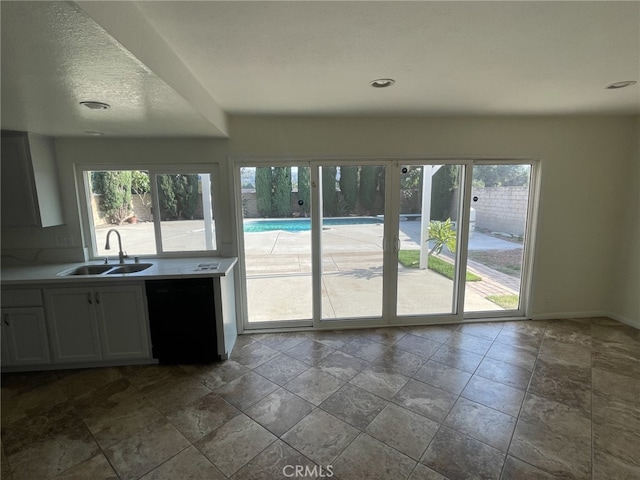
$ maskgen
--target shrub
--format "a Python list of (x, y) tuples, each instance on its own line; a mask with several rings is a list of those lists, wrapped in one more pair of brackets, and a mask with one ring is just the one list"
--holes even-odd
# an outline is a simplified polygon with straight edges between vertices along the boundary
[(453, 253), (455, 252), (456, 244), (456, 232), (453, 227), (452, 219), (448, 219), (444, 221), (431, 221), (429, 225), (429, 236), (428, 241), (435, 241), (433, 248), (429, 252), (429, 256), (436, 254), (440, 254), (445, 246)]
[(94, 192), (102, 195), (101, 209), (111, 222), (119, 225), (123, 223), (126, 219), (130, 217), (132, 209), (131, 198), (132, 175), (130, 171), (109, 171), (105, 172), (93, 172), (92, 177), (92, 184)]

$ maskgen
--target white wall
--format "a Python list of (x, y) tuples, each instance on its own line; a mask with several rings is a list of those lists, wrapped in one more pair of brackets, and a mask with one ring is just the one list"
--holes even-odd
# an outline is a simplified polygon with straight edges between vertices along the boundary
[[(231, 153), (233, 157), (260, 155), (293, 157), (300, 156), (399, 156), (408, 155), (512, 158), (513, 157), (542, 158), (542, 181), (533, 289), (533, 314), (537, 316), (576, 315), (609, 312), (630, 321), (638, 321), (640, 310), (633, 302), (639, 289), (626, 293), (628, 286), (638, 286), (638, 269), (618, 270), (625, 261), (613, 245), (621, 231), (620, 220), (623, 210), (635, 233), (624, 243), (627, 251), (638, 248), (638, 209), (628, 211), (628, 203), (634, 201), (631, 180), (624, 180), (638, 160), (637, 117), (451, 118), (306, 118), (230, 117)], [(620, 306), (611, 300), (613, 288), (624, 305)]]
[[(390, 157), (407, 156), (444, 157), (542, 158), (542, 182), (533, 290), (533, 314), (538, 317), (606, 313), (640, 326), (640, 255), (639, 143), (640, 121), (639, 117), (447, 118), (304, 118), (230, 117), (230, 140), (182, 139), (57, 139), (56, 144), (67, 226), (35, 231), (31, 229), (2, 229), (3, 254), (26, 248), (30, 255), (41, 250), (40, 258), (53, 258), (69, 250), (55, 247), (62, 237), (68, 240), (73, 248), (81, 249), (83, 245), (74, 178), (73, 164), (114, 164), (126, 166), (136, 163), (198, 163), (219, 162), (226, 166), (228, 153), (233, 159), (245, 156), (298, 157)], [(235, 251), (232, 216), (235, 211), (228, 172), (222, 168), (218, 200), (224, 202), (223, 216), (216, 224), (223, 229), (225, 250)]]
[[(220, 139), (211, 140), (198, 138), (188, 139), (116, 139), (94, 138), (57, 138), (56, 147), (61, 192), (66, 224), (62, 226), (45, 229), (25, 228), (2, 228), (2, 244), (3, 262), (11, 259), (7, 254), (27, 260), (35, 258), (44, 261), (85, 261), (84, 245), (75, 176), (74, 165), (116, 165), (130, 169), (133, 165), (152, 164), (220, 163), (221, 168), (216, 191), (221, 199), (221, 203), (226, 207), (231, 196), (227, 167), (227, 141)], [(220, 249), (226, 253), (231, 253), (233, 246), (233, 234), (231, 228), (223, 228)], [(231, 223), (231, 208), (223, 208), (219, 220), (221, 227)]]
[(616, 227), (612, 233), (613, 239), (610, 244), (611, 250), (616, 253), (610, 299), (609, 310), (617, 319), (634, 324), (640, 329), (640, 118), (637, 118), (635, 127), (636, 147), (635, 153), (626, 166), (618, 171), (618, 185), (617, 192), (621, 194), (622, 205), (618, 211), (615, 219)]

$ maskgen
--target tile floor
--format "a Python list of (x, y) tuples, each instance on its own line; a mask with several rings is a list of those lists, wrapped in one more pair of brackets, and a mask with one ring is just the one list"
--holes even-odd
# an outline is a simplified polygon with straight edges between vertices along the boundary
[(640, 331), (605, 318), (560, 321), (495, 323), (241, 336), (230, 361), (206, 366), (145, 366), (3, 375), (2, 382), (2, 479), (230, 479), (237, 480), (300, 478), (449, 480), (488, 479), (640, 479)]

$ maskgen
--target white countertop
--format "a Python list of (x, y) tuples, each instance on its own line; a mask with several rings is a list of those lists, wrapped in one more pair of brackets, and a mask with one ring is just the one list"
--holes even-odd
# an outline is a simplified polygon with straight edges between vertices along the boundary
[[(181, 278), (205, 276), (215, 277), (227, 275), (237, 262), (237, 257), (191, 257), (189, 258), (166, 258), (140, 259), (140, 263), (152, 263), (151, 267), (139, 272), (122, 274), (74, 275), (60, 275), (60, 273), (79, 267), (87, 265), (103, 265), (105, 262), (97, 261), (77, 263), (53, 264), (43, 264), (3, 267), (0, 273), (2, 286), (33, 284), (52, 283), (60, 284), (84, 282), (107, 282), (140, 281), (167, 278)], [(199, 265), (220, 263), (217, 269), (198, 269)], [(134, 265), (133, 259), (127, 259), (125, 265)], [(119, 263), (111, 262), (110, 265), (117, 267)]]

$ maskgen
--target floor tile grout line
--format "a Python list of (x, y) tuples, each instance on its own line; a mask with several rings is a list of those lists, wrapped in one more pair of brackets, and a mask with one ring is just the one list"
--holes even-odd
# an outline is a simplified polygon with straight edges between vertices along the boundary
[(516, 432), (520, 421), (520, 417), (522, 413), (522, 409), (528, 393), (533, 377), (538, 359), (539, 354), (544, 338), (548, 324), (546, 324), (544, 330), (542, 334), (542, 338), (539, 344), (536, 355), (527, 386), (522, 399), (514, 427), (514, 428), (507, 446), (506, 453), (505, 461), (502, 467), (500, 477), (501, 479), (504, 474), (504, 470), (509, 456), (509, 452)]
[[(313, 414), (312, 413), (317, 410), (320, 410), (338, 421), (346, 424), (353, 428), (358, 429), (358, 434), (350, 441), (348, 445), (343, 448), (340, 453), (335, 456), (332, 461), (333, 462), (338, 459), (338, 458), (348, 447), (352, 443), (364, 432), (358, 428), (341, 419), (337, 417), (333, 414), (323, 409), (319, 406), (314, 406), (313, 410), (307, 415)], [(317, 464), (316, 462), (312, 460), (301, 452), (293, 445), (292, 445), (283, 438), (289, 431), (291, 431), (306, 418), (306, 416), (297, 422), (278, 438), (285, 443), (302, 455), (306, 458), (308, 458), (312, 463)], [(319, 465), (324, 468), (329, 465)]]
[[(468, 437), (494, 449), (498, 451), (500, 451), (501, 450), (497, 448), (491, 445), (490, 445), (482, 440), (475, 438), (475, 437), (464, 432), (462, 432), (451, 426), (445, 425), (444, 423), (457, 403), (460, 398), (467, 398), (463, 397), (462, 396), (462, 392), (464, 391), (464, 387), (463, 390), (457, 396), (451, 407), (448, 410), (442, 421), (443, 422), (437, 422), (439, 423), (439, 427), (434, 436), (425, 450), (422, 455), (421, 458), (428, 449), (431, 444), (435, 439), (438, 433), (442, 428), (443, 427), (450, 429), (464, 436)], [(469, 382), (470, 382), (482, 361), (482, 359), (478, 364), (474, 370), (474, 372), (467, 372), (471, 374), (470, 378), (465, 385), (465, 389)], [(508, 453), (508, 448), (507, 446), (507, 451), (503, 452), (505, 453), (505, 463)], [(438, 352), (437, 351), (433, 353), (429, 359)], [(446, 477), (443, 472), (437, 472), (440, 473)], [(495, 338), (493, 342), (492, 340), (492, 346), (494, 342), (495, 344)], [(483, 356), (482, 355), (483, 359), (485, 358), (484, 354)], [(504, 468), (504, 461), (503, 464), (502, 468)], [(420, 381), (421, 380), (416, 379), (416, 381)], [(420, 460), (418, 460), (418, 463), (420, 463)], [(488, 407), (486, 408), (492, 408), (490, 407), (486, 406)], [(493, 409), (494, 410), (498, 411), (499, 410)], [(491, 347), (489, 347), (488, 351)], [(471, 352), (469, 353), (473, 353), (475, 352)], [(454, 367), (452, 368), (456, 368), (458, 367)], [(444, 342), (443, 345), (445, 345)], [(514, 429), (515, 431), (515, 426)]]
[[(517, 417), (516, 416), (518, 423), (521, 419), (524, 403), (528, 394), (530, 396), (534, 377), (533, 376), (535, 373), (538, 363), (540, 359), (545, 358), (541, 354), (542, 348), (547, 338), (547, 335), (549, 324), (547, 323), (544, 328), (540, 341), (537, 343), (536, 354), (535, 358), (533, 362), (533, 365), (529, 371), (529, 375), (527, 384), (522, 402), (521, 402)], [(590, 358), (590, 364), (591, 370), (590, 375), (592, 387), (590, 391), (591, 403), (592, 407), (591, 410), (590, 421), (590, 425), (591, 431), (590, 429), (591, 436), (590, 434), (591, 450), (591, 477), (594, 477), (594, 470), (595, 460), (594, 462), (595, 451), (593, 447), (594, 441), (594, 436), (593, 421), (594, 417), (593, 400), (594, 396), (593, 383), (593, 371), (594, 373), (593, 365), (594, 351), (591, 347)], [(206, 385), (205, 383), (195, 376), (194, 372), (185, 371), (184, 369), (181, 369), (184, 374), (189, 376), (196, 380), (200, 384)], [(517, 423), (511, 436), (511, 439), (508, 446), (505, 458), (508, 458), (509, 454), (508, 451), (514, 438), (517, 427)], [(134, 388), (141, 393), (145, 399), (148, 399), (148, 395), (142, 394), (142, 390), (138, 383), (130, 383)], [(530, 465), (538, 469), (545, 471), (545, 469), (524, 460), (518, 459), (518, 461), (524, 464)], [(459, 401), (460, 398), (467, 398), (463, 396), (464, 389), (468, 384), (468, 380), (461, 392), (456, 394), (456, 401)], [(435, 353), (428, 357), (422, 357), (422, 365), (425, 366), (426, 362), (430, 361)], [(423, 381), (416, 378), (418, 369), (412, 374), (406, 376), (419, 382)], [(479, 366), (476, 367), (473, 373), (468, 372), (471, 376), (470, 378), (478, 374), (478, 370)], [(75, 397), (69, 397), (65, 394), (66, 398), (74, 403), (76, 403)], [(436, 433), (442, 430), (442, 426), (446, 426), (442, 423), (438, 423), (438, 429)], [(361, 433), (367, 433), (366, 429), (361, 429), (357, 427), (355, 428), (361, 432), (358, 435), (359, 437)], [(58, 374), (54, 373), (53, 374), (54, 377), (59, 380), (61, 378), (66, 378), (66, 376), (60, 377)], [(83, 416), (80, 416), (84, 424), (88, 428), (86, 421)], [(388, 403), (386, 404), (392, 403), (397, 404), (392, 400), (383, 399)], [(504, 473), (504, 469), (506, 468), (506, 463), (503, 463), (501, 472)], [(343, 388), (344, 385), (349, 382), (342, 379), (343, 385), (339, 388)], [(128, 380), (130, 380), (130, 376), (124, 375), (124, 371), (122, 376)], [(442, 343), (438, 349), (445, 345), (447, 341), (437, 343)], [(485, 353), (482, 357), (481, 363), (484, 359), (488, 358)], [(166, 415), (161, 413), (160, 415), (165, 418), (171, 423), (168, 419)], [(253, 367), (253, 369), (249, 369), (249, 371), (252, 371), (259, 367), (260, 365)], [(321, 408), (319, 409), (323, 410), (321, 406), (314, 406), (314, 409)], [(363, 360), (364, 364), (372, 364), (370, 362)], [(485, 443), (480, 440), (476, 439), (472, 436), (469, 437), (479, 441), (481, 443)], [(165, 460), (165, 461), (154, 468), (154, 469), (163, 464), (169, 460)], [(103, 450), (98, 443), (100, 450), (104, 455), (104, 450)], [(88, 391), (92, 391), (97, 389), (100, 387), (95, 387)], [(278, 388), (282, 388), (282, 385), (276, 384)], [(95, 438), (92, 432), (90, 432), (91, 435), (96, 442)], [(494, 339), (491, 344), (492, 345), (495, 343), (496, 339)], [(468, 435), (462, 432), (458, 432), (462, 435)], [(350, 384), (356, 388), (361, 388), (352, 384)], [(447, 415), (449, 415), (451, 411), (449, 408)], [(172, 458), (179, 454), (180, 452), (177, 452)], [(446, 427), (452, 429), (457, 431), (456, 429), (451, 427)], [(215, 390), (208, 387), (207, 390)], [(508, 361), (506, 362), (512, 365), (517, 366), (517, 365), (509, 363)], [(189, 442), (189, 445), (192, 445), (194, 443)], [(593, 327), (593, 323), (591, 323), (590, 326)], [(330, 415), (333, 415), (329, 412), (326, 412)], [(395, 448), (389, 445), (387, 445), (391, 448)], [(494, 407), (486, 406), (489, 408), (493, 408)], [(110, 465), (114, 472), (113, 466)], [(558, 403), (564, 404), (564, 402), (560, 402)], [(419, 460), (415, 464), (420, 463)], [(437, 362), (436, 359), (432, 361)], [(469, 352), (466, 349), (465, 352)], [(418, 415), (422, 415), (416, 412)], [(340, 349), (335, 349), (341, 351)], [(470, 353), (475, 353), (474, 351)], [(499, 361), (504, 361), (503, 359)], [(451, 368), (456, 368), (455, 366)], [(502, 385), (507, 385), (506, 383)], [(155, 406), (153, 407), (157, 410)], [(429, 444), (431, 445), (431, 441)], [(187, 448), (189, 447), (185, 447), (185, 449)], [(184, 451), (184, 449), (180, 451)], [(261, 376), (260, 374), (257, 375)], [(423, 382), (428, 383), (429, 382)], [(481, 404), (483, 403), (479, 402)], [(446, 421), (446, 415), (445, 418)], [(414, 468), (415, 471), (415, 465)], [(505, 344), (508, 345), (510, 344)], [(335, 377), (338, 378), (340, 377)], [(498, 382), (501, 383), (503, 382)], [(435, 387), (438, 388), (440, 387)], [(344, 448), (343, 451), (344, 453)], [(424, 456), (424, 451), (423, 454)]]
[[(452, 409), (460, 398), (467, 398), (462, 396), (462, 391), (457, 397), (451, 408), (450, 408), (442, 422), (441, 422), (437, 431), (429, 444), (425, 450), (425, 453), (442, 428), (443, 426), (457, 432), (458, 433), (473, 439), (481, 443), (497, 450), (498, 451), (502, 451), (497, 448), (490, 445), (482, 440), (478, 439), (473, 436), (463, 432), (461, 432), (453, 427), (445, 425), (444, 423), (450, 414)], [(510, 440), (504, 452), (504, 461), (502, 465), (501, 470), (500, 477), (502, 476), (506, 463), (507, 459), (509, 455), (509, 450), (513, 436), (515, 433), (520, 414), (524, 400), (526, 397), (526, 390), (521, 403), (520, 409), (517, 417), (515, 417), (516, 421), (516, 425), (514, 425), (514, 429), (511, 435)], [(492, 342), (491, 346), (487, 349), (487, 353), (495, 342), (496, 343), (498, 337), (504, 328), (504, 324), (501, 330)], [(476, 373), (479, 366), (482, 362), (482, 360), (475, 369), (465, 387), (465, 389), (471, 379)], [(529, 379), (529, 383), (527, 387), (527, 391), (533, 375), (533, 370), (531, 370), (531, 374)], [(542, 339), (537, 349), (538, 353), (540, 348), (542, 341)], [(493, 408), (485, 405), (487, 408), (491, 408), (494, 410), (499, 412), (499, 410)], [(481, 357), (487, 358), (486, 354)], [(437, 350), (430, 358), (437, 353)], [(536, 362), (537, 360), (537, 353), (536, 355)], [(415, 379), (419, 382), (421, 380)], [(545, 332), (546, 330), (546, 324), (545, 326)], [(424, 451), (422, 455), (424, 457)], [(508, 361), (504, 363), (509, 363)], [(499, 413), (504, 413), (503, 411)], [(534, 364), (535, 367), (535, 361)], [(420, 461), (417, 462), (420, 463)]]
[[(111, 461), (107, 455), (105, 449), (103, 449), (99, 442), (97, 440), (84, 419), (84, 417), (82, 420), (85, 426), (91, 435), (91, 436), (98, 447), (101, 453), (111, 468), (118, 478), (120, 480), (121, 476), (117, 469), (116, 470), (115, 466)], [(77, 463), (74, 467), (78, 465)]]
[[(366, 431), (366, 427), (363, 429), (337, 417), (333, 413), (326, 410), (322, 407), (322, 403), (316, 406), (315, 406), (314, 410), (319, 409), (335, 418), (339, 421), (343, 422), (348, 425), (358, 430), (358, 435), (346, 446), (344, 448), (335, 458), (334, 461), (338, 459), (347, 449), (355, 440), (363, 434), (370, 436)], [(392, 404), (399, 406), (401, 408), (405, 408), (401, 406), (396, 404), (392, 400), (388, 400), (373, 393), (368, 391), (361, 388), (356, 385), (350, 384), (352, 387), (360, 389), (385, 401), (387, 405)], [(415, 460), (404, 453), (398, 450), (394, 447), (382, 441), (375, 438), (376, 437), (371, 437), (397, 452), (413, 460)], [(345, 382), (334, 394), (343, 388), (349, 382)], [(375, 419), (374, 417), (367, 425), (367, 428)], [(288, 431), (292, 430), (301, 420), (288, 430)], [(428, 418), (415, 412), (414, 413), (428, 419)], [(420, 459), (416, 460), (416, 466), (419, 460)], [(426, 452), (428, 446), (424, 448)], [(283, 436), (287, 433), (285, 432)], [(290, 445), (293, 449), (294, 447)], [(439, 422), (439, 426), (441, 425)], [(424, 452), (420, 455), (424, 454)]]
[[(590, 417), (591, 423), (590, 427), (591, 427), (590, 435), (591, 443), (591, 479), (595, 480), (595, 450), (594, 446), (595, 442), (594, 421), (593, 407), (594, 403), (593, 386), (593, 373), (594, 367), (593, 365), (594, 361), (593, 357), (594, 353), (593, 351), (593, 347), (591, 344), (590, 351), (591, 349), (590, 360), (591, 386), (591, 413)], [(593, 323), (591, 323), (589, 328), (591, 340), (593, 341)]]
[[(151, 468), (151, 469), (136, 477), (139, 480), (150, 473), (157, 469), (179, 455), (186, 450), (192, 447), (197, 448), (187, 439), (189, 441), (189, 445), (188, 445), (173, 455), (169, 458), (163, 461), (159, 464)], [(205, 456), (209, 462), (213, 464), (209, 459)]]
[[(442, 346), (446, 344), (446, 342), (437, 342), (442, 344), (440, 346), (438, 349), (442, 347)], [(366, 430), (361, 430), (359, 429), (361, 433), (360, 432), (358, 436), (362, 433), (366, 433)], [(315, 406), (314, 410), (316, 408), (319, 408), (323, 410), (324, 412), (325, 410), (320, 407), (320, 405), (316, 406)], [(261, 364), (257, 366), (252, 369), (251, 371), (253, 371), (261, 365), (263, 364)], [(257, 403), (261, 401), (268, 396), (268, 395), (262, 398), (263, 399), (257, 400), (259, 401), (255, 403)], [(460, 397), (460, 395), (458, 395), (456, 399), (456, 402)], [(361, 359), (364, 361), (368, 363), (369, 364), (371, 363), (366, 361), (367, 360)], [(425, 362), (425, 364), (427, 360), (428, 361), (430, 357), (426, 359)], [(346, 448), (348, 448), (348, 446), (344, 448), (346, 449), (343, 449), (343, 451), (347, 449)], [(340, 387), (341, 389), (344, 385), (344, 384)], [(257, 372), (254, 373), (258, 373), (256, 374), (261, 375)], [(388, 401), (386, 402), (390, 403), (392, 402)], [(336, 350), (341, 350), (339, 349), (333, 349)], [(475, 352), (471, 352), (469, 353), (473, 353)], [(408, 378), (412, 378), (414, 377), (410, 377)], [(451, 409), (450, 409), (448, 413), (449, 413)], [(394, 447), (388, 446), (392, 448)], [(327, 412), (327, 413), (331, 414), (328, 412)], [(442, 425), (442, 423), (439, 424)], [(436, 353), (435, 351), (434, 354)], [(265, 363), (267, 362), (262, 362)], [(347, 383), (346, 381), (345, 384)], [(247, 407), (250, 408), (252, 407)], [(463, 432), (458, 432), (461, 433)], [(425, 450), (426, 452), (426, 447)], [(419, 463), (419, 458), (418, 461)], [(259, 341), (258, 339), (257, 341)], [(293, 346), (292, 348), (294, 348)], [(465, 351), (467, 351), (466, 349)], [(283, 385), (282, 387), (284, 387)], [(438, 388), (437, 386), (436, 388)], [(385, 398), (384, 400), (386, 400)], [(266, 446), (265, 448), (267, 448)], [(400, 453), (402, 453), (401, 451)], [(432, 355), (433, 357), (433, 354)], [(455, 405), (455, 402), (454, 403)], [(452, 407), (453, 409), (453, 406)], [(243, 412), (244, 414), (244, 411)], [(424, 452), (423, 453), (424, 455)]]

